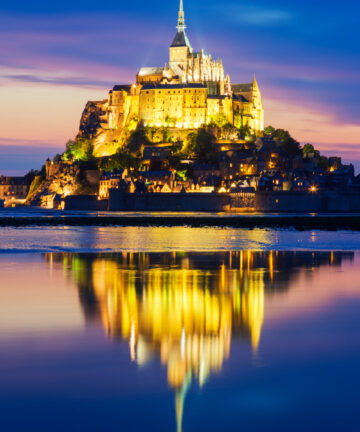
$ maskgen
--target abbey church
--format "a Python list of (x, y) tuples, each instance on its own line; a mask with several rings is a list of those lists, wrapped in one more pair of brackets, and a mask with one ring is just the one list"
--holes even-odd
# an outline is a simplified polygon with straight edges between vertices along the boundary
[(237, 127), (247, 126), (255, 133), (262, 131), (264, 126), (264, 113), (260, 91), (255, 76), (251, 83), (239, 84), (232, 84), (229, 75), (225, 74), (222, 60), (213, 58), (202, 50), (195, 52), (192, 47), (186, 33), (185, 16), (183, 8), (183, 0), (180, 0), (180, 7), (178, 15), (177, 31), (169, 50), (169, 62), (163, 67), (142, 67), (136, 77), (136, 82), (128, 85), (116, 85), (110, 92), (107, 100), (100, 102), (89, 102), (84, 112), (80, 128), (80, 136), (88, 135), (87, 121), (90, 110), (93, 115), (96, 110), (101, 113), (98, 127), (92, 136), (99, 143), (115, 139), (120, 139), (123, 130), (128, 127), (130, 122), (156, 128), (167, 126), (174, 130), (195, 129), (210, 122), (220, 116), (229, 123)]

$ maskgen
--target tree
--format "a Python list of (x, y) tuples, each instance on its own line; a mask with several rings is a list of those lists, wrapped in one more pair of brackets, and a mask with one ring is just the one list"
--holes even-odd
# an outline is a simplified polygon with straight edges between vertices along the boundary
[(325, 156), (321, 156), (318, 162), (318, 166), (324, 169), (325, 170), (327, 170), (329, 166), (328, 160)]
[(150, 145), (151, 143), (145, 132), (145, 130), (142, 126), (136, 129), (136, 130), (132, 132), (129, 138), (127, 143), (126, 148), (131, 154), (136, 155), (136, 156), (140, 154), (141, 148), (144, 145)]
[(229, 123), (227, 117), (222, 113), (218, 113), (212, 118), (212, 122), (214, 122), (215, 123), (217, 127), (222, 128), (227, 124)]
[(187, 157), (190, 157), (204, 160), (204, 161), (212, 163), (216, 162), (217, 157), (216, 152), (216, 147), (214, 141), (214, 136), (208, 131), (206, 127), (201, 127), (195, 132), (190, 133), (187, 138), (188, 143), (184, 150)]
[(151, 142), (155, 142), (155, 136), (158, 131), (158, 128), (154, 127), (145, 127), (144, 130), (146, 135), (149, 139)]
[(92, 143), (90, 140), (82, 139), (78, 139), (74, 141), (68, 141), (66, 145), (66, 149), (62, 157), (64, 161), (65, 160), (73, 160), (88, 161), (94, 158), (93, 154), (94, 148)]
[(102, 158), (99, 163), (99, 168), (103, 171), (108, 172), (112, 172), (119, 169), (131, 169), (138, 170), (140, 163), (140, 159), (134, 156), (127, 151), (123, 149), (119, 149), (116, 154), (111, 156)]
[(264, 133), (267, 135), (272, 136), (274, 136), (276, 130), (275, 129), (275, 128), (269, 125), (270, 126), (268, 126), (264, 129)]
[(60, 154), (56, 154), (53, 158), (53, 162), (60, 162), (62, 159), (62, 155)]
[(222, 129), (222, 138), (226, 140), (233, 141), (237, 140), (239, 137), (239, 130), (230, 124), (228, 123), (229, 124), (225, 124)]
[(240, 140), (241, 139), (246, 139), (246, 138), (251, 136), (252, 134), (251, 128), (247, 125), (244, 125), (239, 128), (239, 132), (238, 132)]
[(301, 147), (299, 142), (292, 138), (289, 132), (283, 129), (276, 129), (273, 135), (272, 135), (274, 139), (278, 142), (284, 151), (290, 156), (295, 156), (301, 154)]
[(303, 154), (304, 155), (310, 153), (315, 153), (315, 149), (313, 145), (308, 143), (306, 144), (305, 144), (302, 150)]
[(33, 182), (34, 178), (40, 174), (39, 171), (31, 169), (27, 174), (26, 173), (24, 177), (27, 185), (31, 184)]

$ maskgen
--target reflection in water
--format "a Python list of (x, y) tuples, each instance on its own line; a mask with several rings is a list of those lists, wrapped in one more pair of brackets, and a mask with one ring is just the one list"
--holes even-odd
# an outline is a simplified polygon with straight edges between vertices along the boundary
[(192, 380), (196, 380), (201, 387), (211, 374), (220, 371), (230, 352), (231, 339), (235, 337), (248, 339), (254, 352), (258, 349), (264, 317), (265, 295), (287, 290), (291, 281), (298, 276), (303, 268), (314, 268), (324, 265), (339, 265), (344, 258), (353, 259), (353, 253), (263, 252), (240, 251), (208, 254), (186, 253), (142, 253), (104, 254), (46, 254), (45, 258), (52, 265), (58, 262), (62, 264), (67, 276), (76, 282), (85, 316), (90, 321), (99, 319), (111, 339), (124, 339), (128, 341), (131, 360), (143, 365), (154, 356), (159, 356), (162, 364), (166, 365), (169, 385), (175, 390), (177, 425), (180, 432), (185, 397)]

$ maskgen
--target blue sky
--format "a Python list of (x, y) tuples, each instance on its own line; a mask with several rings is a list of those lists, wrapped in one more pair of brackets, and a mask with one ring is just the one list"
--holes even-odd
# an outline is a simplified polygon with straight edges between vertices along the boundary
[[(163, 65), (168, 59), (168, 47), (175, 33), (178, 1), (136, 2), (112, 1), (15, 1), (2, 0), (0, 7), (0, 97), (3, 102), (0, 107), (0, 145), (13, 146), (25, 159), (28, 152), (32, 163), (34, 153), (25, 149), (38, 148), (39, 155), (47, 152), (51, 155), (62, 149), (65, 141), (75, 135), (83, 107), (87, 100), (106, 98), (106, 93), (114, 84), (134, 81), (138, 67)], [(184, 4), (189, 38), (195, 50), (202, 48), (223, 60), (225, 68), (234, 83), (250, 81), (255, 72), (264, 98), (266, 122), (288, 129), (301, 142), (313, 142), (326, 154), (340, 154), (347, 160), (360, 160), (360, 36), (357, 28), (360, 14), (360, 5), (354, 1), (272, 1), (244, 2), (224, 0), (220, 2), (185, 0)], [(4, 148), (0, 155), (0, 173), (9, 168)]]

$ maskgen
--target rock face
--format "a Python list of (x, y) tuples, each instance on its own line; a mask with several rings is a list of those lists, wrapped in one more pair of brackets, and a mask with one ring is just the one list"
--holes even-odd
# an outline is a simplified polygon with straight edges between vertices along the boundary
[(84, 187), (84, 184), (89, 185), (89, 187), (98, 188), (98, 172), (94, 170), (88, 171), (82, 171), (78, 163), (67, 162), (63, 161), (54, 163), (47, 160), (46, 165), (46, 179), (39, 188), (28, 203), (28, 205), (52, 208), (54, 199), (59, 196), (63, 198), (69, 195), (73, 195)]
[(103, 132), (103, 125), (106, 121), (106, 111), (107, 99), (102, 101), (89, 101), (86, 105), (81, 117), (80, 124), (79, 132), (76, 138), (89, 139), (93, 139)]
[(103, 100), (101, 101), (89, 101), (86, 105), (81, 117), (79, 131), (76, 139), (82, 139), (91, 140), (94, 147), (94, 156), (98, 157), (107, 156), (114, 154), (125, 138), (125, 129), (123, 126), (114, 128), (109, 128), (108, 100)]

